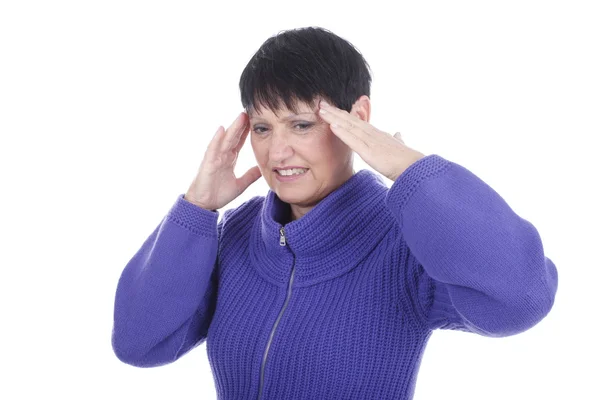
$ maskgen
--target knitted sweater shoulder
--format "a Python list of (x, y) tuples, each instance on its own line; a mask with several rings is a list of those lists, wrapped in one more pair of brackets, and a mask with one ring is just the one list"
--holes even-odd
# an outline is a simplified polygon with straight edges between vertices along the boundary
[(154, 367), (174, 362), (204, 342), (219, 399), (412, 399), (423, 354), (433, 330), (448, 329), (492, 337), (506, 337), (530, 329), (544, 318), (553, 306), (558, 281), (556, 265), (545, 255), (539, 234), (532, 224), (515, 213), (497, 192), (467, 169), (434, 153), (415, 162), (388, 188), (379, 175), (367, 170), (359, 171), (298, 220), (289, 221), (289, 206), (270, 190), (266, 196), (256, 196), (222, 214), (202, 209), (178, 196), (175, 203), (124, 268), (116, 288), (112, 347), (119, 360), (136, 367)]

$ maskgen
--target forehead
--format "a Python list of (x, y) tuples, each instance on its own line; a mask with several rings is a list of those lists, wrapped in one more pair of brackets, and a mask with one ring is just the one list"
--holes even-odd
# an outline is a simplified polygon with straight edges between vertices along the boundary
[(318, 107), (303, 102), (299, 102), (295, 104), (296, 112), (288, 108), (284, 105), (276, 110), (271, 109), (266, 107), (262, 107), (259, 111), (253, 108), (251, 108), (248, 112), (249, 117), (258, 119), (263, 118), (276, 119), (284, 120), (288, 118), (292, 117), (296, 115), (311, 114), (316, 114)]

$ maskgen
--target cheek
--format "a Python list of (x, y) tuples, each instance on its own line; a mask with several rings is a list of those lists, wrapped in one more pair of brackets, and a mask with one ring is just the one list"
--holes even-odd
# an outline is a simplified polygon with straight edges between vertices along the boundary
[(252, 148), (255, 160), (258, 165), (262, 167), (267, 163), (267, 157), (266, 153), (263, 148), (265, 146), (262, 146), (258, 143), (252, 142)]
[(302, 153), (306, 161), (315, 166), (321, 165), (322, 166), (329, 165), (335, 162), (338, 156), (338, 150), (336, 150), (334, 142), (327, 138), (320, 138), (322, 139), (312, 140), (303, 147)]
[(255, 140), (252, 136), (251, 141), (251, 146), (254, 153), (256, 157), (258, 157), (265, 151), (264, 149), (265, 147), (264, 142), (262, 142), (258, 140)]
[(314, 157), (318, 157), (323, 153), (329, 153), (332, 143), (331, 139), (330, 134), (325, 131), (320, 131), (318, 132), (314, 132), (307, 136), (299, 145), (304, 150), (302, 150), (304, 154), (311, 155), (314, 159)]
[(338, 137), (330, 131), (323, 135), (320, 145), (323, 149), (323, 151), (329, 154), (338, 154), (343, 147), (347, 145)]

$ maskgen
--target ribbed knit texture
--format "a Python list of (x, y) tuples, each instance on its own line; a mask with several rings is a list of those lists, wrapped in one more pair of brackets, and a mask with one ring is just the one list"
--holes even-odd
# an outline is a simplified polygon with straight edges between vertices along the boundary
[[(465, 168), (432, 153), (411, 165), (388, 189), (380, 175), (364, 169), (355, 174), (301, 218), (288, 223), (289, 205), (281, 201), (274, 192), (252, 198), (235, 209), (227, 209), (219, 222), (219, 213), (199, 208), (179, 195), (174, 205), (123, 270), (116, 289), (112, 343), (115, 354), (122, 362), (139, 367), (154, 367), (173, 362), (205, 341), (219, 400), (248, 399), (260, 399), (412, 399), (421, 359), (433, 329), (453, 329), (491, 337), (510, 336), (531, 328), (547, 315), (553, 306), (558, 280), (555, 264), (545, 256), (539, 234), (531, 223), (517, 215), (496, 191)], [(280, 229), (284, 228), (286, 246), (280, 246)], [(264, 372), (261, 389), (261, 369), (265, 354)]]

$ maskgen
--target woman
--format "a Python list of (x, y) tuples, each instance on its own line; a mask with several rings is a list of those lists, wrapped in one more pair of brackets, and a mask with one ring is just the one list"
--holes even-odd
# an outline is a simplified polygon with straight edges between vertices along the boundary
[[(552, 308), (557, 287), (557, 269), (544, 254), (540, 236), (533, 225), (516, 214), (499, 194), (467, 169), (436, 154), (427, 156), (407, 146), (398, 138), (370, 126), (370, 77), (368, 65), (354, 46), (325, 29), (305, 28), (283, 32), (267, 40), (249, 62), (239, 81), (244, 110), (226, 131), (220, 126), (207, 149), (196, 178), (126, 266), (117, 285), (112, 346), (120, 361), (143, 368), (171, 363), (205, 341), (219, 399), (412, 399), (417, 373), (429, 337), (434, 329), (453, 329), (491, 337), (513, 336), (536, 325)], [(218, 211), (240, 195), (262, 175), (270, 187), (266, 196), (255, 196), (234, 209), (227, 209), (219, 222)], [(238, 179), (234, 174), (235, 162), (248, 134), (258, 164)], [(368, 170), (353, 171), (353, 152), (393, 183), (389, 189), (379, 175)]]

